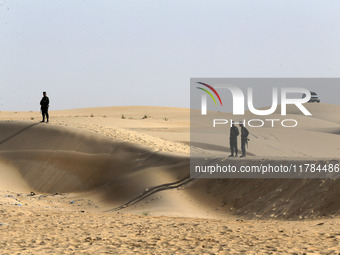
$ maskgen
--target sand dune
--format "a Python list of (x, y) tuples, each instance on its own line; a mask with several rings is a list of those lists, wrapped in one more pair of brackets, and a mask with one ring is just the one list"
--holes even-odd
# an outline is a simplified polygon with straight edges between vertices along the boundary
[(157, 184), (162, 181), (171, 182), (188, 175), (188, 159), (179, 156), (163, 154), (154, 152), (140, 146), (104, 138), (84, 131), (80, 133), (77, 129), (31, 124), (20, 122), (7, 122), (1, 124), (0, 160), (4, 163), (16, 169), (34, 192), (53, 193), (96, 191), (112, 202), (121, 203), (131, 198), (149, 187)]
[[(93, 108), (51, 112), (51, 125), (37, 123), (39, 113), (9, 112), (0, 112), (0, 184), (1, 198), (0, 203), (8, 214), (12, 207), (21, 204), (23, 216), (28, 217), (34, 212), (58, 214), (60, 209), (76, 219), (78, 211), (85, 211), (84, 218), (102, 217), (106, 219), (118, 213), (141, 215), (214, 218), (220, 221), (234, 219), (241, 216), (248, 225), (260, 229), (261, 225), (244, 219), (291, 219), (295, 220), (323, 218), (334, 232), (340, 224), (337, 219), (340, 215), (340, 182), (336, 179), (229, 179), (215, 180), (189, 178), (189, 140), (188, 109), (147, 107), (111, 107), (107, 108)], [(284, 158), (295, 160), (326, 158), (339, 161), (340, 143), (338, 114), (340, 107), (321, 104), (312, 104), (307, 106), (313, 108), (313, 117), (300, 116), (294, 109), (289, 109), (289, 114), (295, 115), (301, 124), (294, 131), (282, 129), (280, 132), (267, 128), (251, 130), (251, 142), (249, 146), (249, 160), (270, 162)], [(216, 144), (206, 141), (192, 145), (198, 149), (207, 153), (216, 153), (223, 156), (229, 153), (227, 130), (224, 138)], [(326, 236), (323, 244), (327, 243), (330, 252), (340, 250), (338, 244), (330, 245)], [(242, 228), (243, 234), (233, 237), (239, 239), (247, 235), (248, 228)], [(169, 218), (170, 221), (181, 221), (185, 226), (190, 220)], [(278, 223), (268, 221), (268, 229), (274, 229)], [(176, 231), (169, 229), (169, 240)], [(230, 247), (229, 253), (241, 251)], [(224, 246), (218, 246), (220, 251), (227, 251)], [(38, 195), (26, 196), (32, 191)], [(289, 229), (294, 227), (282, 222)], [(8, 222), (15, 218), (5, 217)], [(198, 251), (205, 252), (202, 246)], [(121, 229), (126, 223), (123, 219)], [(260, 245), (265, 251), (269, 249)], [(183, 240), (183, 245), (189, 243)], [(129, 216), (132, 221), (137, 220)], [(90, 242), (94, 242), (92, 236)]]
[[(189, 175), (189, 162), (187, 153), (180, 155), (188, 146), (187, 142), (168, 138), (175, 138), (178, 131), (182, 132), (187, 126), (185, 119), (187, 112), (177, 108), (167, 111), (167, 116), (172, 119), (170, 124), (161, 117), (165, 109), (137, 108), (122, 107), (117, 109), (113, 108), (84, 109), (55, 112), (56, 124), (61, 125), (67, 120), (69, 127), (32, 123), (25, 121), (5, 121), (0, 124), (0, 158), (2, 163), (16, 169), (31, 190), (46, 193), (92, 192), (98, 195), (108, 209), (117, 207), (134, 199), (151, 187), (177, 181)], [(197, 208), (195, 215), (207, 217), (213, 215), (219, 217), (234, 210), (239, 214), (263, 218), (268, 217), (283, 218), (314, 217), (322, 215), (328, 216), (338, 214), (340, 204), (334, 201), (340, 190), (338, 181), (326, 180), (300, 180), (220, 180), (223, 184), (212, 198), (210, 188), (212, 181), (197, 180), (186, 183), (183, 191), (155, 192), (162, 193), (162, 199), (153, 199), (160, 194), (147, 195), (149, 200), (157, 200), (153, 202), (155, 213), (170, 212), (176, 215), (191, 216), (181, 210), (186, 204), (191, 204), (190, 208)], [(337, 134), (337, 124), (329, 124), (335, 112), (332, 105), (332, 112), (322, 115), (329, 125), (321, 123), (322, 128), (306, 131), (307, 121), (312, 122), (329, 106), (322, 104), (311, 104), (307, 107), (317, 115), (312, 117), (299, 116), (303, 125), (293, 130), (284, 129), (279, 131), (267, 128), (255, 130), (251, 133), (257, 138), (256, 143), (250, 143), (249, 160), (273, 162), (278, 155), (288, 157), (292, 160), (301, 160), (305, 157), (325, 157), (336, 161), (338, 157), (340, 138)], [(216, 145), (206, 143), (192, 145), (205, 150), (224, 155), (228, 152), (227, 144)], [(122, 136), (100, 135), (110, 128), (117, 129), (113, 124), (119, 123)], [(157, 150), (137, 138), (151, 136), (158, 146)], [(135, 212), (144, 210), (143, 203), (137, 203), (123, 210)], [(280, 195), (282, 187), (287, 190), (306, 190), (295, 199), (295, 193), (284, 192)], [(85, 112), (93, 112), (97, 117), (75, 117)], [(132, 119), (122, 119), (120, 112), (123, 112)], [(240, 191), (243, 195), (242, 203), (238, 203)], [(168, 153), (169, 144), (173, 145), (172, 154)], [(288, 109), (288, 114), (295, 114), (295, 109)], [(142, 113), (149, 115), (148, 119), (143, 119)], [(327, 190), (334, 192), (325, 197)], [(301, 206), (301, 201), (305, 201), (306, 206)], [(304, 139), (310, 135), (314, 139)], [(339, 143), (333, 143), (334, 139), (338, 139)], [(91, 122), (86, 124), (85, 118)], [(140, 129), (136, 135), (137, 126)], [(254, 190), (254, 186), (261, 187)], [(315, 146), (321, 149), (316, 151)], [(164, 152), (159, 151), (164, 147)]]
[[(324, 120), (333, 123), (340, 124), (340, 118), (339, 114), (335, 114), (339, 111), (339, 106), (337, 105), (333, 105), (322, 103), (308, 103), (303, 105), (312, 113), (311, 119), (312, 118), (319, 120)], [(287, 109), (287, 114), (291, 114), (302, 115), (301, 111), (294, 106), (288, 104)]]
[[(311, 219), (321, 217), (339, 217), (339, 206), (340, 184), (339, 180), (329, 179), (308, 179), (304, 180), (298, 179), (219, 179), (215, 180), (207, 180), (197, 181), (193, 183), (192, 189), (197, 191), (203, 189), (213, 197), (220, 201), (219, 210), (229, 215), (229, 213), (250, 218), (266, 219), (270, 218), (277, 219)], [(195, 196), (194, 191), (191, 195)]]
[[(277, 109), (274, 114), (271, 115), (269, 119), (273, 119), (280, 120), (275, 122), (274, 128), (271, 121), (265, 121), (269, 117), (265, 116), (256, 116), (249, 112), (246, 112), (245, 116), (237, 118), (227, 113), (211, 113), (212, 118), (239, 121), (254, 119), (259, 119), (264, 121), (264, 127), (258, 128), (249, 128), (250, 132), (250, 139), (248, 153), (253, 156), (266, 157), (289, 157), (298, 158), (302, 157), (307, 158), (323, 157), (328, 158), (339, 158), (340, 152), (340, 136), (338, 135), (340, 122), (339, 115), (340, 107), (335, 105), (329, 105), (321, 103), (304, 104), (308, 110), (314, 114), (311, 116), (304, 116), (299, 109), (290, 105), (287, 108), (287, 116), (280, 116), (281, 109)], [(213, 154), (224, 155), (228, 153), (229, 145), (229, 125), (217, 125), (215, 132), (219, 133), (219, 136), (205, 134), (200, 136), (193, 145), (204, 149), (204, 151), (199, 151), (198, 154), (206, 152), (209, 148), (213, 150)], [(280, 122), (282, 119), (295, 119), (298, 123), (297, 127), (293, 128), (286, 128), (281, 126)], [(224, 146), (225, 150), (221, 150)], [(260, 125), (256, 122), (255, 125)]]

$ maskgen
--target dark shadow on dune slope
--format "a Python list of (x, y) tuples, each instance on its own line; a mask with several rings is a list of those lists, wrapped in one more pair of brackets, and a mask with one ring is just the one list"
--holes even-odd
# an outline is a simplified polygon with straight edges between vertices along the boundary
[[(82, 192), (94, 190), (101, 193), (107, 202), (120, 203), (125, 202), (143, 191), (150, 186), (157, 185), (163, 182), (175, 181), (188, 175), (189, 163), (188, 158), (168, 154), (152, 152), (146, 148), (137, 145), (106, 138), (89, 132), (81, 132), (77, 130), (60, 127), (42, 125), (34, 129), (30, 129), (33, 125), (27, 126), (27, 123), (6, 122), (0, 125), (0, 139), (4, 138), (8, 141), (0, 147), (0, 158), (16, 168), (28, 184), (34, 191), (46, 193), (55, 193)], [(13, 130), (17, 130), (14, 135)], [(22, 134), (19, 138), (18, 134)]]
[(17, 136), (21, 134), (31, 128), (35, 126), (40, 124), (40, 121), (39, 123), (35, 123), (27, 126), (25, 126), (19, 130), (15, 132), (9, 136), (0, 141), (0, 145)]
[(137, 203), (142, 201), (150, 196), (159, 192), (178, 188), (183, 186), (189, 183), (194, 180), (189, 177), (191, 176), (187, 176), (175, 182), (161, 184), (159, 185), (150, 187), (132, 199), (122, 205), (106, 211), (116, 211), (121, 210)]
[(266, 219), (270, 218), (275, 219), (295, 219), (325, 217), (336, 216), (340, 215), (340, 179), (210, 179), (197, 179), (191, 186), (192, 192), (191, 193), (193, 197), (197, 196), (200, 190), (205, 190), (213, 198), (219, 202), (219, 209), (227, 214), (230, 213), (249, 218)]
[[(215, 211), (217, 207), (212, 207), (208, 202), (213, 201), (225, 215), (230, 213), (251, 218), (270, 218), (295, 219), (302, 217), (314, 218), (321, 216), (327, 216), (340, 215), (340, 179), (326, 179), (191, 179), (187, 177), (189, 173), (189, 157), (153, 152), (142, 147), (109, 139), (86, 133), (82, 133), (65, 128), (49, 126), (28, 127), (26, 123), (0, 125), (0, 141), (8, 140), (0, 146), (0, 158), (16, 168), (34, 191), (47, 193), (84, 192), (83, 191), (100, 193), (104, 200), (112, 204), (112, 208), (128, 206), (141, 201), (159, 192), (163, 192), (183, 186), (183, 190), (193, 199), (209, 210)], [(208, 196), (210, 201), (201, 199)]]
[[(221, 152), (230, 153), (230, 147), (228, 146), (224, 146), (213, 144), (206, 143), (200, 142), (190, 142), (182, 141), (182, 143), (199, 148), (204, 150), (215, 151)], [(251, 156), (255, 156), (255, 154), (248, 152), (247, 151), (247, 155)]]

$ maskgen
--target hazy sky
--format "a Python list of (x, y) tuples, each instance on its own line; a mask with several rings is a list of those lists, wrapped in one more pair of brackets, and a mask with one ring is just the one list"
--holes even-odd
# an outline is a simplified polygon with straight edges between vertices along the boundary
[(46, 90), (51, 101), (51, 110), (100, 106), (137, 105), (147, 105), (189, 107), (190, 98), (189, 87), (191, 77), (340, 77), (340, 1), (286, 0), (282, 1), (238, 0), (233, 1), (193, 0), (144, 1), (94, 0), (90, 1), (64, 0), (0, 0), (0, 110), (39, 110), (39, 101), (42, 95), (42, 91)]

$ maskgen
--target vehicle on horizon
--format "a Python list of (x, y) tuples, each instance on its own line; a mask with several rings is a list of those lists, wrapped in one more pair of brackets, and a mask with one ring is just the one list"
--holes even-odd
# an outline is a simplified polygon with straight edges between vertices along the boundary
[[(317, 93), (310, 91), (311, 97), (309, 101), (307, 102), (311, 103), (309, 102), (313, 103), (315, 102), (320, 103), (320, 100), (317, 94)], [(306, 94), (304, 94), (303, 93), (302, 98), (305, 98), (306, 96)]]

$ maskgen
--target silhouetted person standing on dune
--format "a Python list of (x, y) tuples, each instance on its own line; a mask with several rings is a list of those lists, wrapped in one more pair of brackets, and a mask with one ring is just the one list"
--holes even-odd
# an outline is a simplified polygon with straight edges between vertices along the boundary
[(234, 157), (234, 153), (235, 151), (235, 156), (236, 158), (238, 154), (237, 141), (237, 136), (239, 135), (239, 131), (237, 127), (233, 124), (235, 123), (233, 121), (232, 126), (230, 129), (230, 143), (231, 155), (228, 156), (230, 157)]
[(41, 122), (45, 122), (45, 115), (46, 117), (46, 121), (47, 119), (46, 123), (50, 122), (49, 121), (48, 106), (49, 108), (49, 99), (46, 95), (46, 92), (43, 92), (43, 97), (40, 102), (41, 107), (41, 111), (43, 119)]
[(239, 157), (246, 157), (246, 149), (245, 147), (247, 143), (248, 145), (248, 139), (249, 131), (245, 128), (243, 124), (240, 124), (241, 130), (241, 143), (242, 155)]

